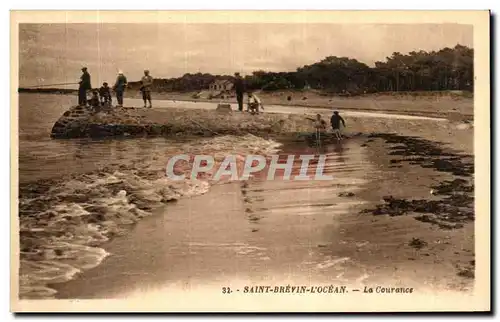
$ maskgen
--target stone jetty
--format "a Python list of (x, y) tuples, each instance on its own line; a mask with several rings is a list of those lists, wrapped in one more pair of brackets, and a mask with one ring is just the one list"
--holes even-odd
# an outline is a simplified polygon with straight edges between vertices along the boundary
[(56, 138), (108, 137), (123, 136), (170, 136), (183, 135), (210, 136), (228, 134), (242, 135), (250, 133), (255, 135), (280, 134), (299, 132), (310, 132), (312, 124), (305, 115), (291, 114), (263, 113), (256, 115), (244, 112), (230, 111), (225, 106), (220, 108), (211, 110), (201, 109), (186, 109), (180, 108), (152, 109), (128, 107), (122, 108), (114, 108), (108, 111), (94, 112), (83, 106), (75, 106), (66, 111), (56, 122), (52, 128), (51, 137)]

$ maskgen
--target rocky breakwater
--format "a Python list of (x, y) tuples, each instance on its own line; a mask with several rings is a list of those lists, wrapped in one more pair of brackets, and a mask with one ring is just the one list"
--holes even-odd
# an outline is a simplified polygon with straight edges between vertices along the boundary
[(88, 111), (85, 107), (73, 107), (62, 115), (53, 127), (51, 135), (54, 138), (109, 137), (118, 136), (158, 136), (187, 135), (204, 136), (225, 135), (229, 134), (236, 135), (252, 134), (257, 135), (306, 132), (311, 130), (311, 122), (302, 115), (290, 114), (264, 113), (256, 115), (238, 112), (197, 109), (170, 108), (166, 109), (122, 108), (115, 108), (110, 111), (104, 111), (96, 113)]
[(61, 138), (80, 137), (85, 136), (84, 134), (89, 120), (93, 113), (90, 109), (84, 106), (74, 106), (64, 113), (56, 122), (53, 127), (51, 132), (51, 136), (55, 138)]

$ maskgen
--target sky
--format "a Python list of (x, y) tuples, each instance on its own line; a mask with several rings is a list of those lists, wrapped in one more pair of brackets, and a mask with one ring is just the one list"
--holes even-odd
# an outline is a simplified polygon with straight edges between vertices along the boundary
[(152, 76), (156, 78), (179, 77), (186, 73), (232, 74), (238, 71), (244, 75), (256, 70), (275, 71), (292, 71), (299, 67), (316, 62), (328, 56), (334, 56), (354, 58), (370, 66), (395, 52), (406, 53), (415, 50), (437, 50), (459, 44), (473, 47), (472, 25), (446, 24), (293, 24), (262, 23), (218, 24), (213, 23), (183, 24), (176, 23), (126, 24), (95, 23), (69, 24), (19, 24), (19, 86), (31, 86), (78, 82), (81, 72), (81, 67), (86, 66), (92, 76), (92, 86), (97, 87), (103, 82), (114, 83), (118, 71), (122, 70), (130, 81), (139, 80), (145, 69), (149, 69)]

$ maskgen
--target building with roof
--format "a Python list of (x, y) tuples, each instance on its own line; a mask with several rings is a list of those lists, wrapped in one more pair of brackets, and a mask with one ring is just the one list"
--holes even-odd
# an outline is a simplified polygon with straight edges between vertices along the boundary
[(214, 82), (209, 85), (209, 90), (212, 92), (220, 92), (231, 91), (234, 85), (232, 81), (228, 80), (215, 80)]

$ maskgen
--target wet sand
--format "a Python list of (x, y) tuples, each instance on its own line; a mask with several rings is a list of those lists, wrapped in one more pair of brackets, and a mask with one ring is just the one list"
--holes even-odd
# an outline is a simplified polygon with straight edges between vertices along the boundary
[(311, 283), (329, 283), (357, 286), (379, 284), (393, 286), (413, 287), (422, 292), (471, 289), (474, 277), (463, 273), (474, 267), (474, 222), (466, 222), (461, 228), (445, 230), (438, 226), (415, 220), (415, 214), (394, 217), (385, 215), (377, 216), (362, 211), (377, 205), (384, 196), (391, 195), (403, 198), (429, 198), (429, 186), (450, 178), (450, 174), (412, 164), (394, 168), (386, 143), (379, 139), (371, 139), (367, 144), (360, 138), (338, 146), (330, 146), (330, 153), (336, 157), (330, 167), (337, 180), (327, 186), (273, 182), (260, 182), (236, 183), (214, 186), (208, 194), (181, 200), (164, 211), (144, 220), (127, 236), (117, 238), (104, 247), (111, 255), (100, 266), (86, 272), (75, 280), (54, 286), (58, 291), (57, 298), (95, 298), (126, 297), (131, 294), (167, 291), (173, 285), (181, 285), (186, 289), (203, 286), (207, 283), (224, 285), (241, 279), (250, 283), (277, 283), (293, 280), (307, 280)]
[[(165, 284), (179, 283), (191, 287), (217, 282), (221, 284), (228, 283), (232, 279), (244, 279), (256, 283), (273, 280), (278, 283), (288, 279), (298, 280), (312, 274), (312, 282), (331, 282), (333, 272), (340, 277), (337, 282), (346, 282), (340, 273), (348, 266), (351, 274), (361, 279), (364, 275), (363, 268), (349, 261), (348, 257), (325, 255), (323, 248), (334, 240), (337, 245), (339, 235), (337, 221), (338, 216), (347, 216), (353, 208), (363, 204), (363, 199), (338, 197), (339, 192), (357, 191), (365, 181), (364, 171), (369, 166), (360, 152), (359, 143), (352, 142), (343, 147), (330, 148), (325, 172), (335, 176), (335, 181), (316, 182), (310, 181), (263, 181), (258, 179), (213, 186), (207, 194), (192, 198), (179, 200), (176, 204), (168, 206), (164, 212), (140, 222), (130, 234), (123, 238), (118, 238), (105, 247), (112, 255), (98, 267), (85, 273), (79, 278), (67, 283), (55, 286), (59, 298), (97, 298), (125, 296), (131, 292), (160, 288)], [(295, 152), (314, 153), (316, 149), (305, 146)]]

